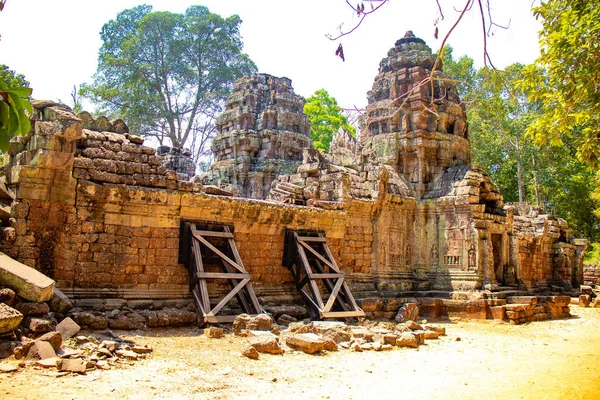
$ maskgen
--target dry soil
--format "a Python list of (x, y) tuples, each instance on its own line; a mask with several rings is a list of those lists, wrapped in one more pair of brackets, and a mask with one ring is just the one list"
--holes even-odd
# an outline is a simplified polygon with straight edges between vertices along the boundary
[[(115, 332), (140, 344), (151, 344), (155, 350), (152, 358), (140, 361), (121, 369), (89, 372), (85, 375), (54, 376), (51, 371), (28, 367), (18, 372), (0, 375), (0, 399), (228, 399), (233, 398), (258, 399), (443, 399), (600, 399), (600, 309), (584, 309), (572, 306), (573, 318), (514, 326), (490, 321), (448, 321), (443, 323), (447, 330), (447, 336), (429, 341), (418, 349), (399, 348), (385, 352), (352, 352), (347, 350), (312, 356), (297, 352), (288, 352), (280, 356), (263, 354), (255, 361), (239, 355), (245, 339), (228, 335), (220, 339), (210, 339), (202, 335), (200, 329), (151, 330), (144, 332)], [(18, 363), (10, 358), (3, 363)]]

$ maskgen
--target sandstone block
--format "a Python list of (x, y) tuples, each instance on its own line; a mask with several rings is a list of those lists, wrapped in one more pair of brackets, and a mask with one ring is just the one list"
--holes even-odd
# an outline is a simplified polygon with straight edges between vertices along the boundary
[(406, 347), (417, 348), (419, 345), (419, 340), (415, 334), (406, 332), (403, 332), (400, 336), (396, 338), (396, 343), (395, 343), (397, 347)]
[(56, 357), (56, 353), (52, 345), (48, 342), (39, 340), (35, 340), (33, 344), (29, 349), (27, 355), (27, 359), (37, 359), (41, 360)]
[(242, 351), (242, 355), (243, 355), (246, 357), (253, 359), (259, 359), (259, 354), (257, 350), (251, 345), (247, 345)]
[(51, 311), (61, 313), (65, 313), (74, 307), (71, 301), (63, 292), (56, 288), (54, 288), (53, 298), (49, 301), (49, 306)]
[(86, 362), (82, 359), (76, 358), (74, 359), (60, 359), (56, 362), (56, 366), (59, 371), (75, 372), (76, 373), (85, 374), (86, 368)]
[(50, 332), (52, 329), (52, 322), (48, 320), (40, 318), (35, 317), (31, 317), (27, 325), (31, 332), (39, 334), (42, 333)]
[(223, 328), (220, 328), (212, 326), (213, 327), (205, 328), (204, 330), (204, 334), (206, 337), (213, 338), (219, 338), (223, 336)]
[(296, 350), (302, 351), (306, 353), (311, 354), (317, 353), (323, 351), (325, 347), (324, 341), (320, 339), (317, 335), (309, 333), (305, 333), (301, 334), (294, 334), (286, 338), (286, 345)]
[(60, 332), (56, 331), (52, 331), (45, 334), (38, 338), (38, 340), (43, 341), (50, 343), (55, 351), (58, 351), (61, 347), (63, 342), (62, 335)]
[(0, 285), (9, 287), (15, 291), (20, 297), (33, 302), (44, 302), (49, 300), (53, 297), (55, 283), (54, 281), (36, 270), (9, 257), (6, 254), (0, 253)]
[(589, 307), (591, 300), (591, 296), (589, 295), (581, 295), (580, 294), (578, 303), (579, 307)]
[(18, 311), (7, 305), (3, 303), (0, 303), (0, 334), (10, 332), (18, 328), (19, 325), (23, 319), (23, 315)]
[(277, 337), (266, 335), (260, 335), (253, 337), (249, 338), (249, 344), (259, 352), (267, 353), (272, 354), (282, 354), (283, 352), (278, 341)]
[(17, 304), (14, 308), (21, 312), (25, 316), (41, 316), (51, 312), (47, 303), (34, 303), (28, 302), (26, 303), (21, 303)]
[(407, 321), (411, 320), (413, 321), (417, 319), (419, 314), (419, 306), (415, 303), (406, 303), (401, 307), (400, 307), (396, 316), (394, 320), (398, 323)]
[(67, 339), (72, 337), (76, 335), (81, 329), (79, 325), (69, 317), (64, 319), (57, 325), (56, 330), (61, 333), (62, 339)]
[(11, 289), (7, 288), (4, 288), (0, 289), (0, 303), (3, 303), (9, 306), (12, 306), (16, 297), (16, 293)]

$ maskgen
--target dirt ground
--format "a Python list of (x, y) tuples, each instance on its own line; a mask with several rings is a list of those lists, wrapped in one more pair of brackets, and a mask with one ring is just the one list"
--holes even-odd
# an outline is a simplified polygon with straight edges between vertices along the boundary
[[(120, 369), (89, 372), (85, 375), (52, 376), (50, 371), (29, 367), (19, 372), (0, 375), (0, 399), (93, 399), (228, 399), (233, 398), (260, 399), (374, 399), (600, 399), (600, 309), (584, 309), (573, 306), (571, 319), (531, 323), (517, 326), (489, 321), (448, 321), (443, 323), (447, 330), (447, 336), (429, 341), (418, 349), (398, 348), (384, 352), (353, 352), (346, 350), (315, 356), (294, 352), (278, 355), (261, 354), (260, 360), (252, 360), (239, 355), (245, 339), (228, 335), (220, 339), (205, 338), (198, 329), (149, 330), (145, 332), (115, 332), (140, 344), (151, 344), (155, 349), (153, 357)], [(17, 363), (10, 358), (3, 363)]]

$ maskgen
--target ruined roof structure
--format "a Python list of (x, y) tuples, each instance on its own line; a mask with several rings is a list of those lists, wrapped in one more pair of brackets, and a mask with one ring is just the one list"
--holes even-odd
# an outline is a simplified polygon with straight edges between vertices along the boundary
[(312, 148), (312, 143), (309, 137), (309, 121), (303, 110), (305, 100), (294, 93), (290, 78), (280, 78), (260, 73), (239, 79), (235, 84), (232, 92), (225, 104), (225, 110), (216, 121), (217, 134), (212, 143), (215, 160), (208, 174), (202, 179), (203, 183), (219, 185), (243, 197), (259, 199), (264, 199), (270, 190), (271, 183), (278, 175), (294, 172), (302, 160), (303, 149)]
[[(359, 142), (342, 130), (334, 136), (329, 153), (320, 153), (312, 147), (303, 99), (293, 93), (290, 80), (257, 73), (238, 81), (217, 124), (218, 134), (213, 143), (215, 162), (201, 181), (187, 180), (187, 165), (162, 156), (127, 129), (123, 121), (73, 114), (68, 107), (50, 102), (35, 102), (30, 134), (12, 139), (5, 167), (6, 185), (15, 193), (4, 213), (0, 248), (6, 254), (49, 275), (79, 307), (94, 307), (94, 318), (104, 318), (105, 326), (124, 326), (105, 313), (121, 306), (128, 311), (143, 304), (187, 304), (190, 300), (190, 274), (184, 261), (192, 252), (183, 227), (191, 222), (222, 229), (211, 234), (237, 246), (228, 256), (244, 262), (243, 280), (251, 280), (261, 306), (278, 317), (284, 304), (301, 304), (297, 278), (282, 264), (290, 232), (303, 232), (305, 243), (327, 243), (327, 263), (334, 259), (342, 272), (320, 274), (340, 279), (341, 275), (369, 318), (394, 318), (403, 302), (419, 303), (420, 315), (429, 318), (445, 315), (508, 319), (515, 323), (568, 316), (569, 294), (583, 282), (582, 262), (587, 243), (573, 238), (567, 222), (526, 204), (507, 204), (485, 171), (470, 164), (469, 134), (464, 109), (453, 86), (438, 66), (431, 84), (434, 57), (425, 43), (410, 32), (396, 43), (383, 60), (368, 97), (369, 103), (361, 124)], [(136, 315), (135, 327), (184, 324), (180, 311), (166, 315), (153, 311)], [(228, 285), (208, 284), (204, 305), (215, 303)], [(233, 314), (240, 312), (239, 303), (222, 309)], [(180, 174), (169, 167), (184, 166)]]

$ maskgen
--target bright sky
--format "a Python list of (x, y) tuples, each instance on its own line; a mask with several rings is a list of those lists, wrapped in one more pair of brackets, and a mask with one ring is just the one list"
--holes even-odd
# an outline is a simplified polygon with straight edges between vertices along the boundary
[[(345, 63), (334, 55), (337, 44), (324, 37), (328, 33), (336, 33), (337, 26), (342, 22), (344, 28), (350, 28), (356, 19), (344, 0), (197, 0), (212, 11), (226, 17), (237, 13), (242, 19), (241, 32), (245, 46), (244, 50), (257, 65), (260, 72), (291, 78), (296, 93), (308, 98), (316, 89), (325, 88), (344, 107), (365, 107), (367, 94), (377, 73), (379, 62), (393, 45), (408, 30), (423, 38), (434, 51), (438, 49), (444, 36), (460, 14), (452, 7), (462, 8), (465, 1), (443, 0), (445, 19), (439, 23), (439, 39), (434, 39), (434, 20), (440, 16), (435, 0), (392, 0), (376, 13), (368, 17), (356, 32), (342, 39), (346, 57)], [(72, 105), (70, 94), (74, 86), (91, 80), (97, 66), (98, 51), (101, 45), (99, 33), (103, 25), (123, 10), (141, 4), (151, 4), (155, 11), (183, 12), (195, 2), (179, 0), (93, 0), (7, 0), (4, 11), (0, 13), (0, 63), (24, 75), (31, 84), (34, 98), (59, 100)], [(493, 61), (499, 69), (514, 62), (531, 63), (539, 53), (537, 32), (539, 27), (530, 10), (532, 0), (491, 0), (494, 22), (511, 26), (507, 29), (496, 28), (488, 39), (488, 47)], [(481, 23), (473, 7), (447, 42), (453, 46), (455, 57), (465, 54), (475, 59), (477, 67), (483, 65)]]

